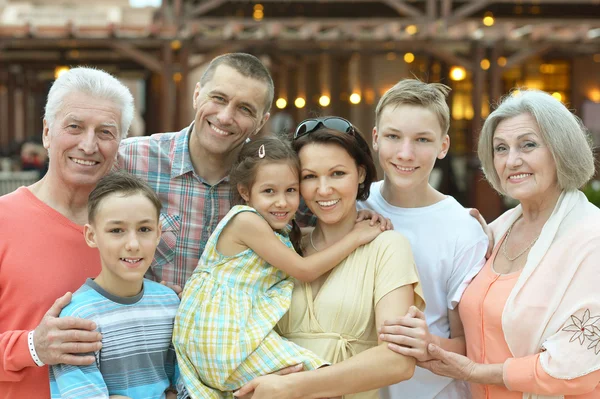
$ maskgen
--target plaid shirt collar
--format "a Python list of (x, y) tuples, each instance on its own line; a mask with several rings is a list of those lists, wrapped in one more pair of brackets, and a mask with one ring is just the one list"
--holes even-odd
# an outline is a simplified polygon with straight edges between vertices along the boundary
[(171, 178), (175, 178), (194, 171), (189, 150), (189, 139), (194, 126), (194, 121), (189, 126), (177, 133), (174, 138), (174, 144), (169, 155), (172, 160), (171, 174)]
[[(190, 137), (194, 127), (194, 121), (189, 126), (177, 133), (174, 138), (174, 144), (169, 155), (172, 160), (171, 175), (171, 179), (190, 173), (196, 174), (191, 160), (191, 155), (189, 149), (189, 145)], [(227, 175), (215, 185), (225, 182), (229, 182), (229, 176)], [(202, 183), (208, 184), (202, 177), (195, 174)]]

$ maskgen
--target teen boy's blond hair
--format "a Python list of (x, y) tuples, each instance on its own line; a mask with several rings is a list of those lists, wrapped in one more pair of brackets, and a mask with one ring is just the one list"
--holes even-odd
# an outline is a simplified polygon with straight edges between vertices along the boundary
[(397, 83), (383, 95), (376, 107), (376, 126), (379, 127), (380, 116), (386, 106), (412, 105), (424, 107), (434, 113), (438, 119), (443, 135), (448, 133), (450, 122), (450, 113), (449, 108), (446, 102), (446, 98), (452, 88), (440, 83), (426, 83), (416, 79), (404, 79)]

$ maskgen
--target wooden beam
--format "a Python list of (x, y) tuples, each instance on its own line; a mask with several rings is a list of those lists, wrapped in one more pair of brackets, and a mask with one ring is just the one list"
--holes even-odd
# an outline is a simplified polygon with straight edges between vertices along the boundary
[(449, 27), (461, 21), (463, 18), (471, 16), (474, 13), (486, 7), (491, 1), (489, 0), (473, 0), (469, 3), (465, 4), (460, 7), (449, 17), (441, 20), (441, 22), (445, 23), (446, 27)]
[(203, 65), (208, 63), (217, 56), (228, 53), (239, 52), (243, 50), (246, 46), (242, 44), (229, 44), (212, 50), (202, 55), (202, 60), (194, 63), (190, 63), (188, 67), (190, 71), (192, 71), (197, 68)]
[(160, 74), (163, 70), (163, 66), (161, 62), (156, 58), (136, 48), (132, 45), (121, 41), (115, 40), (110, 42), (110, 46), (120, 53), (124, 55), (137, 62), (148, 69), (156, 73)]
[(225, 0), (204, 0), (200, 5), (195, 7), (191, 9), (190, 16), (194, 17), (205, 14), (210, 11), (221, 6), (221, 5), (225, 3)]
[(422, 12), (417, 8), (408, 4), (401, 0), (383, 0), (383, 2), (392, 8), (401, 15), (406, 15), (417, 18), (422, 18), (423, 16)]
[(474, 65), (469, 60), (462, 57), (456, 55), (449, 51), (434, 45), (430, 45), (428, 46), (423, 46), (422, 50), (452, 65), (462, 66), (468, 71), (473, 71)]
[(553, 48), (553, 44), (542, 44), (533, 48), (529, 48), (523, 49), (514, 54), (507, 58), (507, 62), (503, 69), (507, 69), (521, 64), (530, 58), (543, 54), (547, 52)]

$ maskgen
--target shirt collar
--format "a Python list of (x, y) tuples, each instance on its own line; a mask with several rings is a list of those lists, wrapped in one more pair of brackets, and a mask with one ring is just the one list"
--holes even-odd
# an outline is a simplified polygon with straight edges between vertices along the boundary
[(174, 145), (171, 151), (170, 158), (172, 159), (171, 172), (171, 178), (175, 178), (194, 171), (189, 150), (189, 139), (194, 126), (194, 121), (189, 126), (177, 133), (174, 138)]
[[(194, 168), (191, 159), (189, 148), (190, 137), (194, 127), (194, 121), (188, 126), (176, 134), (174, 140), (174, 145), (171, 151), (170, 158), (172, 159), (171, 178), (175, 178), (183, 175), (189, 173), (195, 174)], [(229, 182), (229, 176), (227, 175), (215, 185), (225, 182)], [(196, 175), (201, 182), (207, 184), (203, 178)]]

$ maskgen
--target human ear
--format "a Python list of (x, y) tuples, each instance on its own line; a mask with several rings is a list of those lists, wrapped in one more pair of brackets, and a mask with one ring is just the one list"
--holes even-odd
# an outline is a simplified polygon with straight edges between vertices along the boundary
[(88, 224), (85, 224), (83, 233), (84, 235), (85, 240), (89, 247), (93, 248), (97, 248), (97, 246), (95, 238), (95, 231), (92, 225)]
[(201, 88), (200, 84), (201, 83), (197, 82), (194, 90), (193, 97), (193, 106), (194, 110), (197, 110), (197, 103)]
[(364, 182), (366, 178), (366, 169), (364, 166), (360, 165), (359, 167), (358, 165), (358, 170), (359, 184), (365, 183)]
[(442, 159), (446, 156), (450, 146), (450, 138), (448, 134), (445, 134), (443, 138), (442, 139), (442, 144), (440, 152), (439, 152), (437, 157), (438, 159)]
[(50, 147), (50, 139), (49, 124), (48, 124), (46, 119), (44, 119), (43, 122), (43, 129), (42, 140), (44, 148), (47, 149)]
[(373, 150), (376, 151), (378, 150), (378, 137), (377, 128), (376, 125), (373, 129), (372, 134), (372, 142)]
[(248, 188), (240, 183), (239, 184), (238, 182), (237, 187), (238, 192), (244, 201), (247, 202), (249, 201), (249, 192)]
[(258, 134), (258, 133), (269, 119), (270, 118), (270, 114), (268, 111), (262, 118), (256, 130), (253, 134), (254, 135)]

